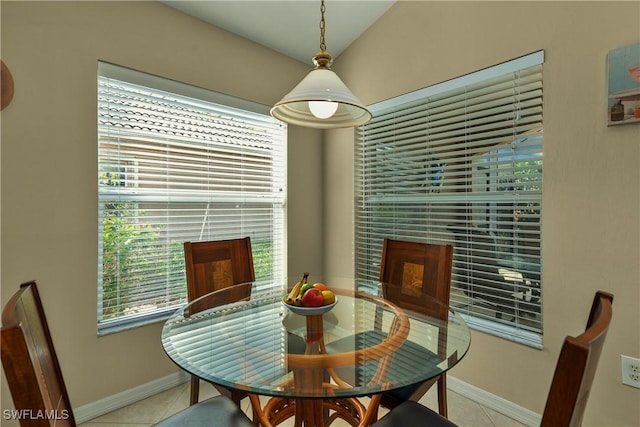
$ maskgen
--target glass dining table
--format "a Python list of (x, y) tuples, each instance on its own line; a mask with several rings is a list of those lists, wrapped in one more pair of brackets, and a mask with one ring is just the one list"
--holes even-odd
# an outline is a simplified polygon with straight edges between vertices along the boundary
[[(420, 303), (430, 307), (429, 314), (419, 313), (400, 307), (387, 298), (389, 285), (379, 284), (367, 291), (331, 289), (336, 293), (336, 303), (330, 310), (306, 310), (312, 313), (295, 313), (283, 300), (284, 292), (263, 291), (257, 283), (247, 283), (213, 292), (186, 305), (167, 320), (162, 331), (162, 344), (168, 357), (185, 371), (202, 379), (233, 391), (248, 392), (255, 420), (265, 427), (275, 426), (292, 417), (295, 426), (326, 427), (339, 417), (354, 426), (368, 426), (376, 419), (381, 393), (432, 380), (456, 365), (468, 351), (470, 343), (470, 330), (458, 313), (428, 297)], [(270, 397), (264, 405), (259, 396)], [(366, 406), (360, 397), (370, 397)]]

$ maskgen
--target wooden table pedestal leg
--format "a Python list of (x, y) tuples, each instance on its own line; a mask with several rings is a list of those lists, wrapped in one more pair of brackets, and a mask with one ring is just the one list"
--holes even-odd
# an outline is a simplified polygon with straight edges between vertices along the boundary
[[(294, 416), (294, 427), (325, 427), (329, 425), (337, 418), (342, 418), (354, 427), (359, 426), (365, 417), (366, 408), (355, 398), (300, 398), (292, 399), (275, 397), (269, 400), (262, 410), (257, 396), (250, 396), (254, 411), (254, 417), (265, 427), (275, 426)], [(326, 369), (319, 367), (315, 368), (300, 366), (292, 368), (293, 372), (293, 383), (303, 385), (308, 394), (318, 396), (325, 394), (330, 377)], [(324, 353), (323, 334), (323, 315), (306, 316), (306, 347), (305, 354), (313, 355)]]

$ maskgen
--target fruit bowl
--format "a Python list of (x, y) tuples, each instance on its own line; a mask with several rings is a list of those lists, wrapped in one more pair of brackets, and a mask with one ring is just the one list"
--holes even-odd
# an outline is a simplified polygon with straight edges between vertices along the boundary
[(285, 300), (281, 301), (284, 306), (292, 312), (299, 315), (307, 316), (316, 315), (320, 315), (325, 313), (331, 310), (338, 303), (338, 299), (337, 295), (335, 301), (331, 304), (315, 307), (307, 307), (297, 306), (288, 304), (284, 301)]

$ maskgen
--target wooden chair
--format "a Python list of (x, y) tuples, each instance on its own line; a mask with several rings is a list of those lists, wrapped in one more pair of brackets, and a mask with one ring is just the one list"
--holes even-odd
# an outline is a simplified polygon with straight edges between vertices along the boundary
[[(431, 244), (385, 239), (382, 248), (381, 266), (379, 276), (384, 298), (403, 308), (447, 321), (453, 254), (453, 247), (449, 245)], [(432, 380), (381, 393), (380, 405), (392, 409), (407, 400), (419, 400), (436, 382), (438, 385), (438, 403), (440, 413), (446, 417), (447, 413), (446, 388), (446, 377), (444, 373)], [(376, 314), (373, 330), (362, 332), (353, 337), (347, 337), (329, 343), (325, 346), (329, 352), (339, 352), (348, 351), (355, 342), (366, 342), (369, 346), (378, 344), (387, 338), (380, 328), (382, 318)], [(437, 348), (437, 354), (415, 343), (408, 341), (401, 345), (411, 347), (401, 353), (407, 358), (399, 362), (406, 366), (425, 363), (428, 358), (435, 359), (428, 363), (437, 364), (446, 357), (446, 347)], [(357, 378), (353, 378), (353, 371), (339, 369), (335, 370), (341, 378), (351, 384), (366, 382), (370, 379), (361, 372), (355, 372)], [(439, 345), (444, 345), (446, 330), (439, 330)], [(377, 367), (368, 367), (362, 371), (375, 372)], [(441, 302), (436, 306), (431, 298)]]
[(577, 427), (581, 425), (586, 405), (608, 329), (612, 318), (612, 307), (613, 295), (599, 290), (595, 295), (586, 326), (585, 332), (574, 338), (570, 336), (566, 338), (562, 346), (543, 413), (541, 427), (547, 427), (558, 426)]
[[(386, 285), (383, 287), (384, 297), (402, 308), (408, 309), (447, 321), (450, 296), (451, 279), (453, 259), (453, 245), (431, 244), (385, 239), (383, 243), (379, 281)], [(409, 386), (396, 390), (383, 393), (380, 404), (386, 407), (392, 409), (407, 400), (418, 401), (437, 381), (439, 413), (446, 418), (447, 412), (446, 375), (444, 373), (436, 379), (421, 384)], [(436, 307), (428, 304), (428, 300), (423, 297), (431, 297), (442, 303)], [(438, 354), (446, 354), (446, 349), (439, 349)], [(438, 333), (445, 334), (446, 330)]]
[[(188, 300), (192, 301), (214, 291), (243, 283), (255, 281), (255, 277), (250, 237), (245, 238), (215, 241), (195, 242), (184, 242), (185, 263)], [(190, 404), (197, 404), (199, 395), (199, 377), (191, 376)], [(238, 404), (247, 394), (234, 391), (214, 385), (219, 392), (229, 397)], [(238, 300), (251, 296), (242, 293), (233, 296)], [(234, 301), (218, 301), (219, 305)], [(241, 286), (240, 290), (250, 289)], [(208, 305), (207, 309), (211, 305), (209, 300)], [(197, 306), (192, 308), (197, 310)]]
[[(560, 353), (542, 417), (541, 427), (577, 427), (581, 425), (586, 405), (604, 342), (612, 317), (612, 307), (613, 295), (599, 290), (594, 297), (585, 331), (577, 337), (566, 336)], [(456, 427), (453, 423), (426, 407), (416, 402), (407, 402), (398, 406), (373, 425), (376, 427), (417, 426)]]
[[(16, 410), (22, 415), (20, 422), (21, 427), (58, 426), (76, 426), (76, 422), (46, 319), (36, 283), (32, 281), (21, 285), (17, 293), (9, 300), (2, 313), (1, 346), (1, 357), (3, 367)], [(252, 427), (253, 423), (231, 400), (224, 396), (217, 396), (192, 406), (155, 425), (159, 427), (174, 427), (192, 425), (205, 425), (215, 419), (216, 426), (237, 427)]]

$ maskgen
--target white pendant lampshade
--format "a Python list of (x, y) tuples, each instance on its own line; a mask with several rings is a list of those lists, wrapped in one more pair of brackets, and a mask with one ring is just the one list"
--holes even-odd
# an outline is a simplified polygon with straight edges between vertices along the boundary
[(295, 125), (325, 129), (360, 126), (370, 120), (371, 114), (357, 97), (351, 92), (337, 75), (329, 67), (317, 66), (290, 92), (274, 105), (271, 111), (271, 115), (278, 119)]
[(324, 39), (324, 1), (322, 1), (321, 38), (320, 50), (313, 59), (315, 67), (295, 88), (274, 105), (271, 111), (271, 115), (280, 120), (291, 124), (308, 127), (327, 129), (359, 126), (371, 120), (371, 114), (357, 97), (352, 93), (338, 76), (330, 68), (332, 61), (331, 55), (325, 50)]

